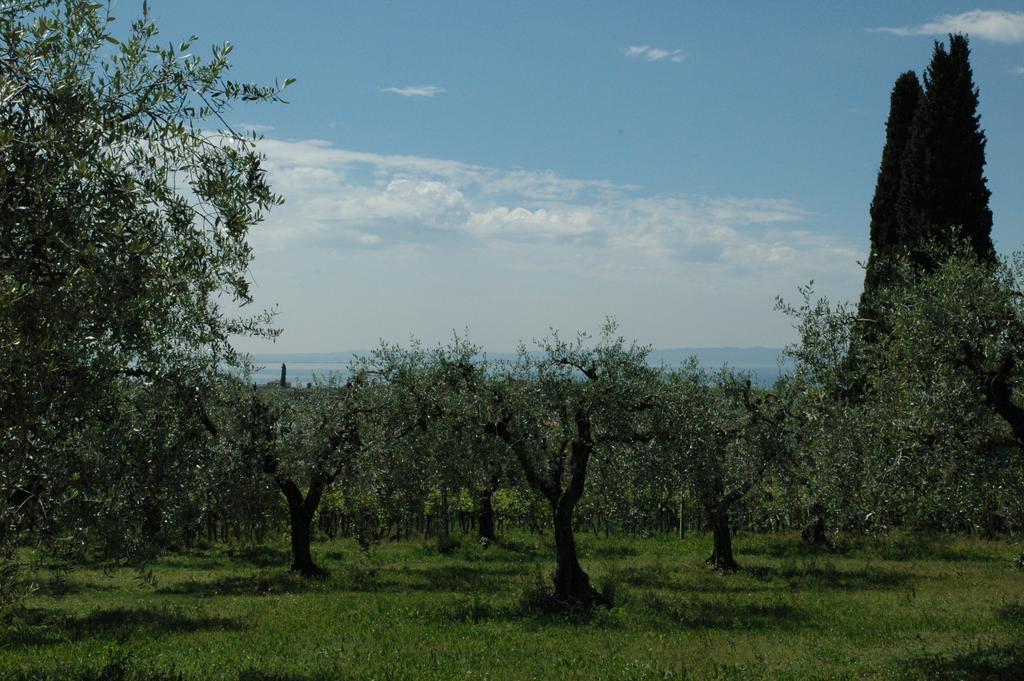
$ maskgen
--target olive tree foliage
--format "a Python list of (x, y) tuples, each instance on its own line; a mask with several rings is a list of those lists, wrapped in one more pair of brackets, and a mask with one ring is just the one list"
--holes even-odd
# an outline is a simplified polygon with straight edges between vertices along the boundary
[(312, 557), (313, 522), (325, 494), (338, 487), (351, 493), (358, 485), (368, 466), (366, 462), (377, 458), (379, 451), (373, 448), (372, 431), (367, 422), (368, 415), (374, 411), (372, 389), (364, 373), (355, 371), (343, 386), (334, 381), (322, 383), (303, 391), (249, 388), (249, 398), (243, 401), (248, 407), (233, 425), (237, 432), (228, 440), (238, 443), (236, 453), (244, 464), (271, 478), (287, 505), (292, 559), (291, 569), (305, 577), (323, 576), (325, 572)]
[[(229, 340), (233, 334), (273, 335), (266, 313), (239, 318), (225, 313), (224, 304), (242, 308), (252, 300), (245, 271), (253, 256), (246, 235), (280, 199), (269, 188), (254, 139), (233, 132), (223, 119), (233, 102), (278, 100), (281, 88), (239, 84), (228, 80), (230, 45), (216, 46), (206, 61), (191, 52), (193, 37), (179, 45), (157, 45), (157, 29), (145, 11), (118, 40), (108, 5), (78, 0), (16, 0), (0, 6), (0, 367), (0, 502), (4, 541), (51, 538), (103, 526), (115, 514), (126, 528), (132, 517), (158, 534), (156, 513), (133, 513), (155, 487), (171, 498), (182, 483), (171, 479), (195, 468), (192, 453), (200, 452), (194, 423), (203, 423), (201, 403), (219, 366), (238, 360)], [(128, 545), (111, 537), (109, 548), (119, 551)], [(139, 502), (125, 507), (111, 501), (127, 499)]]
[(657, 415), (656, 446), (663, 459), (665, 470), (675, 475), (679, 485), (688, 487), (692, 496), (699, 504), (713, 533), (713, 550), (707, 564), (723, 572), (737, 569), (731, 542), (734, 509), (764, 486), (770, 474), (781, 474), (792, 462), (795, 446), (785, 401), (773, 391), (755, 388), (748, 376), (728, 368), (709, 374), (692, 361), (666, 376)]
[(595, 590), (578, 560), (573, 526), (574, 512), (585, 491), (590, 462), (628, 452), (630, 443), (648, 438), (648, 428), (644, 427), (654, 406), (658, 372), (647, 364), (648, 347), (625, 343), (613, 321), (607, 322), (596, 341), (583, 332), (570, 342), (555, 333), (539, 343), (542, 352), (535, 356), (521, 346), (515, 363), (494, 379), (488, 432), (505, 444), (521, 468), (528, 485), (548, 502), (554, 534), (556, 563), (552, 598), (559, 603), (582, 606), (603, 602), (604, 596)]
[(440, 550), (447, 551), (455, 547), (449, 527), (452, 497), (467, 489), (477, 508), (478, 530), (486, 540), (495, 540), (493, 497), (503, 476), (504, 463), (501, 449), (484, 430), (485, 405), (488, 395), (487, 376), (489, 365), (480, 348), (466, 338), (455, 335), (449, 344), (428, 348), (414, 340), (408, 348), (384, 344), (361, 363), (367, 373), (380, 381), (380, 393), (383, 399), (382, 409), (377, 413), (379, 428), (386, 430), (391, 444), (384, 455), (388, 458), (385, 493), (389, 496), (404, 488), (405, 507), (394, 510), (407, 515), (426, 505), (429, 496), (433, 497), (435, 532)]
[(936, 443), (925, 443), (918, 438), (924, 419), (933, 419), (936, 413), (917, 400), (921, 386), (911, 386), (907, 367), (887, 360), (886, 347), (893, 337), (889, 328), (868, 351), (858, 347), (857, 362), (847, 362), (850, 338), (862, 332), (856, 326), (874, 321), (858, 318), (849, 305), (815, 298), (812, 288), (802, 288), (803, 303), (797, 306), (778, 305), (794, 318), (802, 340), (786, 350), (794, 360), (794, 409), (805, 416), (799, 434), (798, 461), (799, 481), (807, 503), (816, 516), (812, 535), (822, 536), (827, 530), (884, 531), (908, 520), (906, 513), (912, 502), (926, 503), (935, 497), (925, 493), (921, 467), (930, 468)]
[[(794, 305), (777, 298), (776, 309), (791, 318), (800, 340), (784, 350), (794, 364), (786, 382), (790, 412), (800, 417), (794, 423), (797, 446), (793, 463), (793, 481), (797, 490), (796, 497), (809, 518), (804, 537), (816, 543), (825, 543), (827, 530), (870, 521), (875, 504), (861, 500), (859, 496), (875, 494), (881, 487), (878, 480), (871, 478), (872, 469), (864, 467), (866, 452), (872, 448), (866, 440), (876, 436), (876, 429), (864, 425), (864, 410), (854, 408), (862, 391), (861, 376), (870, 372), (859, 363), (851, 360), (851, 348), (861, 335), (875, 335), (877, 328), (873, 320), (859, 318), (857, 308), (844, 302), (834, 303), (825, 297), (816, 297), (812, 283), (799, 288), (800, 302)], [(871, 326), (871, 331), (863, 331), (863, 326)], [(860, 308), (869, 305), (861, 300)]]
[[(1020, 380), (1018, 365), (1021, 354), (1020, 262), (985, 263), (965, 246), (924, 263), (898, 258), (890, 266), (893, 282), (875, 292), (871, 308), (884, 311), (886, 326), (874, 345), (860, 349), (855, 365), (844, 361), (848, 340), (856, 325), (875, 324), (875, 319), (859, 319), (844, 306), (814, 300), (807, 289), (803, 306), (787, 310), (797, 318), (802, 341), (790, 350), (796, 361), (799, 406), (807, 416), (801, 444), (807, 486), (826, 505), (831, 526), (877, 532), (897, 525), (929, 529), (997, 531), (1020, 523), (1021, 438), (1014, 428), (1020, 411), (1016, 389)], [(857, 400), (846, 399), (848, 385), (859, 384)]]
[(932, 452), (918, 455), (932, 462), (921, 464), (921, 478), (936, 492), (935, 526), (991, 532), (1021, 526), (1020, 506), (1024, 439), (1024, 412), (1018, 392), (1022, 378), (1019, 364), (1024, 354), (1024, 315), (1021, 255), (996, 263), (979, 260), (970, 242), (964, 239), (951, 250), (943, 248), (941, 265), (935, 266), (935, 259), (923, 267), (909, 261), (898, 262), (899, 280), (883, 294), (881, 303), (893, 325), (885, 355), (878, 360), (903, 371), (892, 371), (898, 390), (912, 395), (914, 406), (923, 407), (931, 417), (907, 423), (921, 443), (937, 443)]

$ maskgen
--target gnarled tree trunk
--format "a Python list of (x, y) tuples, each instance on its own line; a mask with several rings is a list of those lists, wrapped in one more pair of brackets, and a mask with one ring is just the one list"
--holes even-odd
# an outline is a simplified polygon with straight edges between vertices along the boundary
[(489, 542), (496, 542), (495, 519), (491, 492), (487, 490), (479, 496), (478, 501), (477, 517), (478, 525), (478, 534), (481, 539), (485, 539)]
[(553, 505), (553, 514), (555, 541), (556, 567), (554, 575), (554, 597), (564, 603), (586, 605), (602, 602), (603, 598), (590, 584), (589, 576), (579, 564), (572, 523), (573, 502), (572, 506), (560, 504)]
[[(555, 536), (555, 554), (556, 562), (552, 598), (561, 604), (576, 607), (586, 607), (607, 602), (605, 598), (590, 585), (589, 577), (579, 564), (572, 524), (573, 510), (583, 494), (588, 462), (594, 448), (590, 416), (581, 409), (574, 414), (576, 438), (564, 444), (569, 448), (568, 457), (564, 452), (549, 469), (546, 476), (541, 476), (533, 465), (529, 452), (523, 449), (523, 444), (513, 438), (504, 421), (488, 425), (487, 432), (500, 438), (512, 447), (523, 468), (528, 483), (547, 498), (551, 507)], [(567, 472), (568, 483), (563, 487), (563, 472)]]
[(311, 554), (312, 529), (313, 519), (323, 493), (323, 481), (313, 480), (305, 498), (295, 483), (286, 479), (278, 479), (277, 484), (288, 501), (292, 556), (292, 570), (305, 577), (317, 577), (326, 575), (326, 571), (315, 563)]
[(802, 536), (803, 540), (817, 546), (822, 546), (827, 544), (827, 539), (825, 525), (825, 506), (820, 502), (815, 502), (811, 507), (812, 521), (802, 530)]
[(480, 538), (493, 542), (497, 540), (495, 529), (495, 516), (493, 504), (493, 496), (499, 487), (500, 479), (499, 474), (494, 474), (486, 487), (480, 493), (477, 500), (477, 518), (478, 534)]
[(731, 572), (739, 568), (733, 556), (731, 537), (731, 529), (729, 525), (729, 506), (724, 504), (707, 507), (708, 520), (713, 533), (713, 552), (707, 561), (708, 567), (725, 572)]

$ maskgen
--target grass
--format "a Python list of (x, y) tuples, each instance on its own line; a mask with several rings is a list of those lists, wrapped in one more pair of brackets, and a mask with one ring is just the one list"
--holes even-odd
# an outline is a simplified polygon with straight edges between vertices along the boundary
[(225, 679), (251, 681), (314, 681), (334, 679), (1024, 679), (1024, 573), (1012, 565), (1020, 546), (966, 538), (871, 543), (848, 542), (828, 551), (808, 547), (793, 536), (742, 535), (735, 544), (742, 571), (724, 576), (702, 568), (710, 538), (580, 539), (581, 560), (596, 584), (615, 589), (615, 607), (570, 615), (551, 615), (530, 607), (531, 596), (551, 571), (548, 543), (542, 539), (518, 534), (513, 541), (485, 548), (468, 541), (452, 555), (440, 556), (428, 542), (385, 544), (366, 557), (352, 541), (319, 544), (314, 552), (332, 576), (307, 582), (284, 571), (289, 556), (283, 547), (226, 548), (168, 556), (152, 566), (152, 582), (129, 570), (106, 572), (100, 567), (81, 567), (58, 579), (36, 574), (40, 588), (0, 626), (0, 679)]

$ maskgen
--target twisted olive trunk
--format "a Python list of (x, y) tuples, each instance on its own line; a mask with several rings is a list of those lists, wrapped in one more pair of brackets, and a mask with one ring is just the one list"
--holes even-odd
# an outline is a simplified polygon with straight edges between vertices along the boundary
[[(552, 595), (553, 600), (564, 605), (588, 607), (608, 601), (591, 586), (588, 575), (579, 564), (572, 524), (573, 510), (583, 494), (588, 462), (594, 448), (589, 414), (579, 409), (574, 416), (576, 427), (576, 438), (564, 444), (569, 447), (568, 459), (550, 469), (547, 476), (540, 476), (530, 458), (530, 452), (525, 449), (522, 442), (513, 438), (505, 420), (487, 425), (487, 433), (498, 437), (511, 446), (519, 461), (530, 486), (544, 495), (550, 504), (555, 535), (555, 553), (556, 565)], [(568, 473), (568, 480), (563, 489), (562, 477), (563, 465)]]
[(498, 474), (494, 474), (486, 487), (481, 491), (477, 501), (477, 518), (478, 534), (481, 539), (485, 539), (491, 542), (496, 541), (495, 520), (495, 515), (492, 498), (498, 489), (500, 482), (500, 478)]
[(822, 546), (827, 544), (827, 540), (825, 522), (825, 506), (820, 502), (815, 502), (811, 507), (812, 521), (803, 529), (802, 534), (803, 540), (817, 546)]
[(713, 532), (713, 552), (707, 561), (708, 567), (725, 572), (732, 572), (739, 568), (733, 556), (731, 530), (729, 523), (729, 506), (724, 503), (707, 507), (708, 520)]
[(313, 520), (324, 490), (323, 482), (318, 480), (312, 482), (308, 492), (304, 498), (298, 487), (290, 480), (278, 478), (277, 482), (288, 503), (292, 556), (292, 570), (305, 577), (317, 577), (326, 575), (326, 571), (314, 562), (311, 552), (312, 530)]
[(554, 577), (554, 597), (561, 602), (587, 605), (602, 601), (601, 595), (591, 586), (588, 574), (584, 571), (579, 563), (572, 524), (572, 507), (576, 504), (568, 505), (556, 504), (553, 508), (556, 562)]

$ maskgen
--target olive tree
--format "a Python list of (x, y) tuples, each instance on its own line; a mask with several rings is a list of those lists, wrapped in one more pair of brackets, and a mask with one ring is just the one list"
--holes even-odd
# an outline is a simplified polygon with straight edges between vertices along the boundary
[(793, 445), (787, 412), (783, 400), (774, 392), (753, 387), (749, 377), (727, 368), (709, 375), (692, 361), (667, 375), (658, 416), (658, 445), (668, 458), (666, 467), (676, 473), (702, 507), (713, 534), (713, 549), (707, 565), (722, 571), (732, 571), (738, 567), (732, 551), (731, 513), (733, 508), (761, 485), (770, 470), (788, 465), (792, 459)]
[[(0, 7), (0, 334), (5, 375), (0, 390), (0, 483), (10, 529), (4, 536), (40, 536), (104, 524), (126, 474), (144, 469), (136, 456), (166, 457), (168, 475), (188, 469), (170, 461), (191, 451), (175, 433), (178, 416), (162, 419), (169, 431), (157, 436), (161, 419), (151, 413), (135, 422), (154, 437), (123, 446), (104, 425), (109, 411), (177, 409), (181, 416), (193, 415), (218, 367), (238, 359), (229, 342), (234, 334), (272, 334), (265, 314), (238, 317), (225, 313), (225, 304), (241, 308), (252, 302), (246, 271), (253, 256), (246, 235), (280, 199), (270, 189), (253, 138), (236, 133), (224, 120), (233, 102), (278, 100), (281, 88), (239, 84), (228, 79), (230, 45), (216, 46), (206, 61), (192, 51), (192, 38), (179, 45), (157, 45), (157, 30), (145, 9), (123, 39), (116, 38), (108, 5), (80, 0), (15, 0)], [(38, 522), (23, 523), (27, 509), (39, 509)], [(131, 482), (138, 494), (148, 495), (144, 479)], [(167, 395), (172, 400), (141, 398), (142, 393)]]
[(272, 479), (287, 504), (292, 558), (292, 570), (305, 577), (323, 576), (326, 572), (314, 561), (311, 551), (314, 519), (322, 499), (336, 482), (351, 482), (368, 450), (366, 416), (373, 409), (366, 400), (371, 390), (364, 373), (355, 372), (343, 386), (327, 382), (303, 391), (262, 390), (252, 387), (247, 413), (243, 414), (238, 426), (239, 453), (243, 460)]
[(585, 606), (606, 600), (591, 586), (589, 577), (579, 563), (573, 527), (573, 514), (584, 493), (591, 458), (614, 455), (622, 443), (645, 437), (643, 420), (654, 404), (656, 371), (647, 365), (648, 347), (625, 343), (612, 321), (605, 325), (597, 342), (581, 332), (574, 341), (565, 341), (555, 332), (540, 344), (542, 355), (533, 355), (521, 346), (516, 363), (494, 380), (491, 408), (493, 416), (485, 429), (506, 445), (521, 467), (528, 485), (548, 502), (554, 534), (556, 563), (553, 596), (558, 603)]
[(369, 373), (380, 378), (383, 390), (388, 396), (384, 410), (378, 413), (378, 419), (394, 443), (389, 448), (391, 477), (404, 482), (410, 499), (425, 505), (428, 495), (436, 495), (435, 513), (438, 547), (444, 552), (454, 547), (449, 525), (451, 498), (462, 489), (468, 490), (476, 506), (478, 531), (487, 540), (495, 540), (494, 514), (492, 498), (502, 478), (502, 452), (483, 427), (484, 402), (488, 394), (486, 378), (489, 364), (479, 348), (466, 338), (455, 335), (450, 343), (429, 349), (414, 340), (408, 348), (385, 344), (373, 352), (363, 365)]
[(1019, 454), (1024, 443), (1024, 411), (1016, 394), (1021, 384), (1020, 362), (1024, 352), (1024, 316), (1020, 256), (997, 264), (978, 260), (966, 241), (951, 251), (943, 249), (941, 262), (923, 267), (904, 259), (897, 263), (898, 280), (881, 294), (893, 328), (882, 354), (874, 359), (886, 381), (877, 391), (884, 400), (896, 392), (909, 392), (922, 416), (904, 425), (915, 428), (918, 441), (930, 448), (924, 479), (930, 482), (943, 517), (942, 524), (963, 529), (997, 530), (1009, 519), (1006, 501), (1020, 495), (1019, 470), (1024, 461)]
[[(849, 336), (858, 325), (877, 325), (878, 319), (857, 318), (845, 306), (812, 300), (808, 290), (802, 307), (788, 309), (797, 319), (802, 341), (789, 350), (796, 360), (795, 382), (799, 383), (800, 408), (807, 416), (800, 442), (810, 484), (828, 507), (832, 525), (870, 531), (899, 525), (913, 528), (993, 531), (1016, 515), (1013, 501), (1019, 493), (1021, 436), (1014, 430), (1017, 396), (1021, 330), (1019, 269), (1012, 262), (982, 263), (966, 245), (950, 251), (948, 246), (921, 249), (914, 259), (900, 257), (888, 264), (893, 281), (872, 293), (871, 307), (884, 313), (885, 329), (871, 346), (858, 349), (857, 363), (845, 362)], [(848, 385), (857, 383), (856, 399), (849, 399)]]

